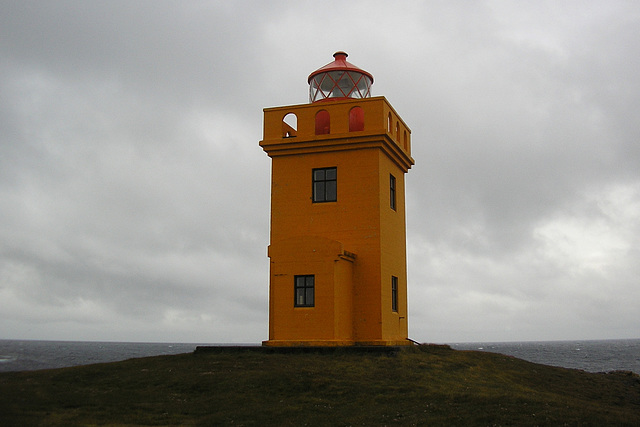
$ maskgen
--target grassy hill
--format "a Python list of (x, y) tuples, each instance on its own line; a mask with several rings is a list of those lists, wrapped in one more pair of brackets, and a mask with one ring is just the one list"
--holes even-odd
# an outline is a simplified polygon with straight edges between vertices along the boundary
[(541, 365), (498, 354), (452, 350), (445, 346), (419, 346), (388, 354), (345, 351), (296, 353), (227, 350), (136, 359), (120, 362), (51, 370), (0, 374), (0, 425), (21, 425), (275, 425), (279, 426), (420, 425), (537, 426), (550, 425), (640, 425), (640, 376), (629, 373), (596, 374)]

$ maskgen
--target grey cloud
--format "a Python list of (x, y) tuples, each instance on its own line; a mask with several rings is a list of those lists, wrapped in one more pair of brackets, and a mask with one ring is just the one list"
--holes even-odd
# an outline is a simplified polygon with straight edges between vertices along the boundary
[(268, 269), (269, 160), (257, 144), (261, 137), (261, 108), (307, 102), (307, 74), (328, 62), (335, 50), (347, 50), (350, 60), (375, 75), (374, 94), (386, 96), (411, 128), (415, 166), (407, 176), (410, 327), (412, 338), (427, 341), (600, 338), (635, 337), (639, 326), (635, 314), (640, 199), (638, 106), (639, 8), (630, 2), (609, 2), (516, 4), (507, 2), (412, 2), (400, 7), (382, 2), (329, 3), (252, 2), (24, 2), (2, 2), (0, 35), (0, 337), (184, 341), (257, 342), (266, 337)]

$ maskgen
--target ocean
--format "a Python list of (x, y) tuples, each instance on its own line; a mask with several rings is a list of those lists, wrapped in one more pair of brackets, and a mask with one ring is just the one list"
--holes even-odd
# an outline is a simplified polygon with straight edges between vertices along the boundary
[[(22, 340), (0, 340), (0, 372), (47, 369), (117, 361), (150, 356), (167, 355), (193, 352), (198, 344), (172, 343), (134, 343), (100, 342), (34, 341)], [(582, 370), (590, 372), (631, 371), (640, 374), (640, 339), (625, 340), (569, 341), (483, 343), (460, 343), (450, 344), (452, 348), (459, 350), (473, 350), (486, 351), (508, 355), (533, 362), (549, 365)]]
[(627, 339), (623, 340), (557, 341), (529, 342), (477, 343), (461, 343), (451, 344), (452, 348), (459, 350), (474, 350), (498, 353), (512, 356), (536, 363), (593, 372), (630, 371), (640, 374), (640, 339)]
[(44, 341), (16, 340), (0, 340), (0, 372), (47, 369), (67, 367), (81, 365), (119, 361), (134, 358), (163, 355), (168, 355), (193, 352), (198, 344), (107, 342)]

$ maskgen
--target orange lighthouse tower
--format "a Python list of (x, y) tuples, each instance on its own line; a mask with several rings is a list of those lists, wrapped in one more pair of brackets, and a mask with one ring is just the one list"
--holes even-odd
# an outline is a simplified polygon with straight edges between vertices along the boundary
[(310, 104), (264, 108), (264, 134), (260, 145), (272, 160), (271, 203), (269, 310), (269, 339), (262, 343), (266, 346), (408, 345), (405, 197), (405, 175), (412, 166), (410, 130), (384, 97), (371, 97), (372, 75), (348, 62), (346, 52), (336, 52), (333, 61), (309, 75)]

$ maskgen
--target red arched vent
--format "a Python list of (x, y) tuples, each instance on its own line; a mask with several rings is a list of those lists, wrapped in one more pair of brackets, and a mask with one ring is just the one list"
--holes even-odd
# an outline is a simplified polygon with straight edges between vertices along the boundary
[(360, 131), (364, 131), (364, 112), (362, 108), (358, 106), (351, 108), (349, 115), (349, 132)]
[(315, 119), (315, 134), (317, 135), (330, 134), (330, 115), (328, 111), (324, 110), (321, 110), (317, 112)]

